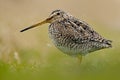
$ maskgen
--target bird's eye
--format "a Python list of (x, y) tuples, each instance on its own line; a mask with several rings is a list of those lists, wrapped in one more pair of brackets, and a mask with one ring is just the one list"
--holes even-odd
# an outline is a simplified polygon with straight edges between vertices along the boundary
[(60, 15), (60, 13), (57, 13), (57, 15)]

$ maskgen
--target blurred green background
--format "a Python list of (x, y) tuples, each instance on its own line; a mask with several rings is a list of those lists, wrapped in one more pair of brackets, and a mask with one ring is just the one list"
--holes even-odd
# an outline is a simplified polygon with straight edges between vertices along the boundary
[[(0, 0), (0, 80), (120, 80), (120, 57), (119, 59), (120, 53), (120, 0)], [(74, 16), (85, 21), (91, 25), (96, 31), (106, 38), (112, 40), (113, 42), (113, 48), (109, 49), (100, 50), (87, 55), (83, 58), (82, 64), (80, 65), (76, 59), (64, 54), (61, 52), (56, 48), (54, 46), (48, 36), (48, 26), (49, 24), (42, 25), (41, 27), (30, 30), (23, 33), (18, 32), (24, 28), (42, 20), (48, 17), (51, 12), (52, 11), (56, 9), (61, 9), (72, 14)]]

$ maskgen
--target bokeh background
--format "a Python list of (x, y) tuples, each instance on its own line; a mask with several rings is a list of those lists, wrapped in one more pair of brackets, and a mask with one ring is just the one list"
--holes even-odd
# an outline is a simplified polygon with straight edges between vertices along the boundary
[[(0, 80), (120, 80), (120, 57), (119, 59), (120, 53), (120, 0), (0, 0)], [(91, 25), (96, 31), (106, 38), (112, 40), (113, 42), (113, 48), (109, 49), (100, 50), (87, 55), (83, 58), (82, 64), (78, 64), (80, 63), (76, 59), (64, 54), (57, 49), (51, 42), (51, 41), (48, 36), (48, 25), (50, 24), (41, 25), (43, 26), (21, 33), (19, 32), (20, 30), (33, 24), (39, 22), (48, 17), (51, 12), (52, 11), (56, 9), (61, 9), (65, 11), (70, 13), (76, 17), (85, 21)]]

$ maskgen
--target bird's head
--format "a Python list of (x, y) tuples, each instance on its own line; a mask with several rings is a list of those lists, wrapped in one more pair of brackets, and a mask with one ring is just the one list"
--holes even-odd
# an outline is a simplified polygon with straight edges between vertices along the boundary
[(46, 23), (52, 23), (56, 21), (60, 21), (66, 19), (67, 19), (72, 15), (70, 15), (67, 13), (61, 10), (54, 10), (50, 15), (48, 18), (41, 22), (33, 25), (22, 30), (20, 32), (26, 31), (27, 30), (38, 26)]
[(57, 21), (61, 21), (62, 20), (70, 18), (69, 17), (68, 13), (65, 12), (61, 10), (55, 10), (50, 14), (49, 19), (50, 17), (50, 23)]

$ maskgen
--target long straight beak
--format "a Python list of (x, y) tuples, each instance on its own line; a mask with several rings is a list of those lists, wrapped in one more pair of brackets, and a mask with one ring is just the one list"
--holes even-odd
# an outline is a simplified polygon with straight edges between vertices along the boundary
[(35, 27), (39, 27), (38, 26), (43, 24), (48, 23), (50, 22), (51, 18), (47, 18), (47, 19), (41, 22), (28, 27), (20, 31), (21, 32), (23, 32), (27, 30), (31, 29)]

